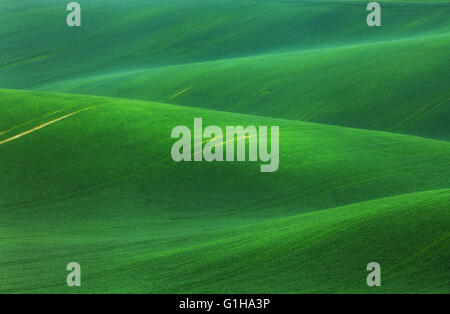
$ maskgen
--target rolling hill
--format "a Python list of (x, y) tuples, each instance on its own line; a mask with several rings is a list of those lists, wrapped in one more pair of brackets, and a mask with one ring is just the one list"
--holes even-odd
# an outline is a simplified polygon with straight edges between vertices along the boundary
[[(38, 87), (38, 89), (149, 100), (227, 111), (361, 128), (396, 132), (449, 140), (450, 94), (449, 87), (450, 77), (448, 52), (450, 48), (450, 33), (437, 36), (428, 36), (411, 39), (275, 54), (174, 66), (88, 77), (75, 80), (63, 81)], [(389, 81), (383, 82), (384, 77), (389, 77)]]
[[(447, 140), (450, 136), (445, 126), (450, 122), (448, 54), (450, 47), (449, 25), (450, 7), (449, 2), (383, 2), (383, 28), (368, 28), (365, 22), (365, 1), (170, 1), (135, 1), (108, 5), (109, 1), (101, 0), (94, 3), (80, 1), (86, 15), (80, 28), (63, 27), (65, 12), (57, 1), (47, 1), (37, 6), (24, 2), (28, 9), (8, 9), (8, 0), (3, 5), (4, 17), (1, 22), (0, 87), (6, 88), (42, 90), (138, 99), (243, 113), (353, 127), (396, 132)], [(21, 21), (28, 21), (28, 27), (16, 25)]]
[[(364, 245), (367, 249), (358, 251), (359, 261), (375, 258), (389, 261), (389, 265), (402, 265), (392, 276), (388, 291), (425, 290), (446, 291), (444, 286), (430, 279), (444, 276), (445, 268), (437, 268), (422, 289), (415, 280), (403, 286), (406, 277), (422, 278), (425, 265), (444, 260), (448, 243), (447, 212), (450, 163), (450, 146), (448, 142), (382, 132), (361, 130), (138, 101), (97, 97), (1, 90), (0, 110), (7, 112), (14, 107), (19, 118), (32, 107), (35, 112), (22, 121), (10, 119), (1, 122), (0, 161), (2, 175), (0, 213), (2, 217), (2, 262), (1, 291), (12, 292), (17, 290), (33, 292), (70, 291), (58, 277), (65, 272), (61, 265), (74, 258), (82, 261), (87, 273), (83, 284), (87, 291), (100, 292), (112, 273), (116, 281), (108, 286), (110, 292), (192, 292), (205, 291), (228, 292), (239, 286), (238, 292), (256, 292), (260, 281), (250, 280), (275, 262), (279, 271), (290, 278), (292, 272), (300, 276), (309, 264), (302, 263), (293, 268), (296, 256), (312, 261), (323, 251), (323, 264), (309, 270), (300, 282), (283, 285), (270, 274), (266, 278), (264, 291), (293, 292), (318, 291), (341, 292), (364, 292), (364, 282), (345, 287), (339, 279), (322, 286), (327, 274), (322, 267), (332, 262), (333, 251), (342, 246), (342, 258)], [(229, 163), (174, 163), (170, 156), (170, 130), (178, 124), (191, 125), (195, 116), (202, 116), (205, 124), (224, 126), (231, 124), (280, 125), (280, 170), (262, 176), (255, 162)], [(347, 276), (352, 268), (355, 272), (346, 282), (364, 274), (364, 264), (356, 271), (356, 260), (336, 276)], [(417, 265), (404, 264), (403, 258), (415, 260), (421, 251), (438, 252)], [(364, 229), (365, 224), (371, 231), (356, 241), (340, 241), (338, 237), (354, 239), (354, 233)], [(238, 269), (244, 273), (214, 283), (213, 278)], [(411, 237), (404, 244), (402, 236), (417, 231), (418, 243)], [(388, 259), (388, 253), (400, 248), (407, 250)], [(267, 256), (273, 256), (273, 260), (256, 267)], [(201, 267), (212, 269), (196, 277)], [(380, 246), (379, 240), (384, 238), (393, 240)], [(178, 266), (180, 259), (186, 262), (182, 269)], [(373, 235), (374, 247), (367, 244)], [(320, 240), (316, 247), (312, 234)], [(280, 255), (286, 246), (292, 248)], [(207, 264), (216, 264), (216, 271)]]
[(30, 0), (21, 1), (5, 0), (0, 5), (1, 16), (0, 27), (1, 52), (0, 57), (0, 86), (4, 88), (26, 89), (46, 83), (99, 74), (234, 58), (271, 53), (324, 48), (361, 43), (366, 43), (445, 33), (449, 31), (448, 19), (450, 8), (448, 2), (411, 3), (407, 2), (382, 2), (386, 8), (383, 12), (383, 27), (374, 29), (367, 26), (365, 21), (367, 14), (365, 1), (279, 1), (275, 0), (257, 1), (214, 0), (210, 1), (194, 0), (155, 1), (137, 0), (122, 2), (108, 0), (90, 1), (79, 1), (85, 13), (82, 27), (70, 28), (65, 25), (66, 17), (65, 5), (56, 0), (42, 1), (38, 4)]
[[(382, 27), (370, 28), (366, 25), (366, 0), (182, 0), (78, 1), (82, 8), (82, 27), (67, 27), (65, 4), (58, 0), (32, 1), (1, 0), (0, 11), (0, 293), (449, 293), (450, 195), (450, 92), (449, 87), (450, 1), (379, 1), (382, 5)], [(172, 129), (177, 125), (193, 126), (194, 118), (203, 118), (203, 126), (280, 126), (280, 165), (277, 172), (260, 173), (261, 162), (176, 162), (171, 159)], [(382, 265), (382, 287), (370, 288), (366, 286), (366, 265), (374, 260)], [(75, 261), (82, 265), (82, 287), (70, 288), (66, 286), (66, 264)]]

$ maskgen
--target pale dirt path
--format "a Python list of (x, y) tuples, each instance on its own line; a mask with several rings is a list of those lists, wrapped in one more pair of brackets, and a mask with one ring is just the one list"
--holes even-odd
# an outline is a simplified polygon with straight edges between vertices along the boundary
[(71, 116), (83, 111), (91, 109), (96, 106), (92, 106), (90, 107), (84, 108), (79, 110), (63, 116), (45, 123), (38, 126), (29, 130), (28, 130), (16, 135), (2, 141), (0, 141), (0, 145), (17, 139), (23, 136), (27, 135), (45, 127), (55, 123)]
[(170, 100), (190, 90), (192, 87), (187, 87), (189, 88), (186, 88), (171, 96), (169, 99)]
[(3, 131), (0, 131), (0, 135), (1, 135), (19, 127), (23, 126), (29, 123), (37, 120), (44, 117), (55, 114), (63, 110), (64, 109), (59, 109), (45, 114), (35, 118), (29, 120), (18, 124)]

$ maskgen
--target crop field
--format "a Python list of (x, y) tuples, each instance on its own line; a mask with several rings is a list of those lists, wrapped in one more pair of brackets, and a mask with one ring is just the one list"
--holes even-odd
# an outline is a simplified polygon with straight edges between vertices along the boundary
[[(55, 0), (1, 0), (0, 5), (0, 293), (450, 293), (450, 1), (382, 1), (382, 27), (367, 27), (367, 1), (321, 0), (182, 0), (78, 1), (83, 9), (81, 27), (66, 26), (66, 3)], [(170, 153), (176, 140), (170, 134), (177, 125), (194, 129), (194, 118), (202, 118), (204, 127), (214, 125), (224, 130), (229, 126), (279, 126), (279, 166), (275, 172), (260, 172), (260, 162), (243, 161), (237, 162), (175, 162)], [(82, 269), (82, 287), (68, 287), (66, 264), (77, 261)], [(378, 288), (366, 285), (368, 262), (380, 263), (383, 283)], [(214, 145), (226, 147), (225, 138)]]

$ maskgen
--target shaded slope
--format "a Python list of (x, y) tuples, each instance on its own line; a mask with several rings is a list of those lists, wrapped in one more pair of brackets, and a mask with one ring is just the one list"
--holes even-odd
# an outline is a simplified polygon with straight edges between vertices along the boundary
[[(235, 228), (231, 227), (215, 231), (198, 231), (208, 223), (196, 221), (197, 229), (186, 235), (178, 230), (168, 234), (168, 223), (155, 234), (155, 217), (143, 216), (137, 220), (129, 217), (118, 220), (113, 217), (78, 217), (62, 215), (56, 219), (47, 218), (45, 222), (32, 220), (20, 221), (21, 228), (13, 224), (19, 220), (8, 219), (10, 225), (2, 229), (2, 267), (0, 271), (1, 292), (48, 292), (69, 293), (78, 292), (67, 287), (61, 278), (65, 277), (64, 269), (67, 262), (75, 259), (83, 265), (83, 280), (81, 292), (105, 292), (105, 286), (109, 293), (127, 292), (142, 293), (375, 293), (448, 293), (448, 270), (446, 266), (449, 256), (449, 213), (450, 191), (446, 189), (398, 196), (309, 213), (263, 223)], [(374, 260), (382, 266), (382, 287), (367, 288), (365, 265)], [(191, 220), (185, 219), (184, 224), (193, 224)]]
[[(154, 279), (162, 287), (165, 282), (176, 282), (163, 290), (168, 292), (172, 290), (205, 293), (209, 291), (219, 291), (223, 293), (307, 293), (321, 293), (426, 292), (448, 292), (448, 270), (445, 265), (449, 257), (450, 234), (448, 205), (450, 201), (450, 190), (435, 191), (409, 194), (300, 215), (253, 226), (222, 232), (219, 239), (176, 253), (166, 252), (152, 263), (141, 262), (136, 264), (148, 270), (154, 268), (165, 275), (162, 280)], [(367, 288), (365, 281), (366, 273), (364, 267), (370, 261), (378, 261), (382, 266), (383, 276), (381, 290)]]
[(0, 87), (25, 89), (42, 83), (97, 73), (117, 71), (247, 56), (276, 51), (288, 51), (294, 49), (307, 49), (381, 40), (388, 40), (420, 35), (441, 33), (449, 30), (448, 20), (450, 7), (447, 3), (384, 3), (383, 27), (376, 30), (366, 26), (366, 2), (316, 1), (211, 1), (195, 0), (155, 1), (137, 0), (124, 2), (107, 0), (91, 1), (79, 0), (83, 10), (82, 28), (69, 28), (65, 23), (66, 17), (65, 4), (55, 0), (42, 1), (38, 4), (30, 0), (21, 1), (5, 0), (0, 3), (2, 15), (0, 22)]
[(413, 39), (286, 53), (191, 64), (128, 72), (61, 82), (38, 87), (42, 89), (149, 100), (228, 111), (362, 128), (397, 132), (449, 140), (450, 94), (448, 87), (450, 80), (449, 62), (450, 36), (446, 34), (437, 36), (421, 36)]

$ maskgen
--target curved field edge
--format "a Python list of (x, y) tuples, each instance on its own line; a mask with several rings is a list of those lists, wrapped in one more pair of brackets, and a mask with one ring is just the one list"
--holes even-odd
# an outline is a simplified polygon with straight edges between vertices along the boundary
[[(448, 204), (450, 200), (450, 189), (446, 189), (401, 195), (293, 216), (257, 224), (195, 234), (188, 238), (180, 236), (176, 246), (156, 248), (151, 246), (152, 240), (145, 230), (145, 226), (152, 222), (146, 217), (132, 234), (116, 229), (111, 237), (111, 225), (98, 225), (96, 229), (88, 229), (83, 233), (75, 233), (65, 230), (50, 234), (44, 231), (36, 232), (33, 238), (27, 237), (28, 251), (16, 251), (23, 246), (23, 239), (13, 238), (2, 243), (4, 261), (0, 272), (1, 292), (42, 292), (77, 293), (65, 285), (63, 271), (55, 273), (54, 269), (63, 269), (68, 259), (75, 255), (84, 267), (82, 292), (104, 292), (107, 285), (109, 293), (135, 292), (140, 293), (364, 293), (448, 293), (448, 270), (446, 266), (449, 256), (450, 237)], [(367, 288), (365, 265), (374, 261), (381, 265), (382, 275), (382, 287)], [(17, 230), (10, 227), (2, 229), (3, 234), (17, 235)], [(43, 253), (37, 258), (30, 259), (29, 250), (38, 250)]]
[(140, 70), (68, 80), (37, 87), (37, 89), (147, 100), (226, 111), (360, 128), (396, 132), (446, 140), (450, 138), (449, 127), (450, 101), (447, 83), (450, 79), (447, 69), (448, 60), (447, 52), (450, 48), (450, 37), (448, 33), (435, 36), (422, 36), (407, 39), (295, 52), (270, 54), (250, 57)]
[[(91, 108), (0, 145), (1, 240), (0, 292), (104, 292), (107, 286), (109, 292), (211, 292), (296, 292), (447, 292), (445, 282), (449, 224), (448, 213), (450, 158), (450, 146), (448, 142), (376, 131), (370, 131), (132, 100), (9, 90), (0, 90), (0, 112), (10, 116), (0, 122), (0, 141), (80, 110)], [(205, 125), (280, 125), (280, 168), (276, 173), (261, 175), (258, 163), (174, 163), (170, 157), (172, 127), (179, 125), (192, 126), (194, 117), (202, 117)], [(82, 264), (83, 283), (81, 291), (67, 290), (65, 265), (75, 260)], [(375, 260), (382, 265), (382, 288), (377, 290), (367, 290), (365, 264)]]
[[(30, 88), (57, 81), (73, 84), (75, 78), (113, 73), (124, 74), (131, 82), (114, 82), (109, 91), (118, 97), (146, 97), (148, 73), (137, 79), (131, 69), (160, 67), (159, 74), (173, 66), (196, 84), (212, 87), (196, 90), (185, 81), (161, 75), (167, 86), (160, 85), (159, 101), (252, 114), (246, 115), (157, 103), (99, 97), (0, 90), (0, 292), (63, 293), (109, 292), (164, 293), (326, 293), (448, 293), (450, 143), (418, 137), (278, 119), (269, 116), (311, 121), (320, 116), (322, 123), (343, 125), (386, 130), (448, 140), (448, 104), (446, 62), (449, 5), (433, 3), (386, 3), (382, 29), (368, 29), (365, 24), (365, 2), (300, 1), (130, 1), (112, 6), (110, 1), (81, 2), (91, 17), (83, 21), (84, 29), (63, 28), (65, 7), (53, 0), (39, 4), (6, 0), (1, 2), (0, 39), (0, 87)], [(192, 126), (193, 117), (202, 117), (205, 125), (280, 125), (281, 131), (280, 171), (264, 176), (259, 171), (260, 163), (173, 163), (170, 157), (170, 132), (175, 125)], [(306, 87), (316, 88), (314, 67), (307, 71), (309, 62), (331, 66), (320, 70), (339, 84), (330, 86), (332, 92), (349, 100), (334, 112), (317, 100), (323, 95), (306, 94), (307, 108), (297, 117), (295, 86), (278, 73), (279, 85), (264, 86), (265, 78), (278, 72), (257, 67), (270, 56), (278, 56), (278, 61), (266, 63), (273, 68), (284, 64), (282, 52), (307, 55), (291, 62), (302, 61)], [(66, 265), (74, 260), (82, 264), (82, 288), (75, 290), (65, 287)], [(378, 261), (382, 268), (382, 287), (369, 289), (365, 283), (367, 262)], [(363, 98), (367, 88), (384, 105), (367, 108)], [(238, 64), (255, 76), (262, 76), (262, 81), (244, 80), (233, 66)], [(368, 79), (361, 74), (364, 58), (370, 59)], [(329, 58), (336, 58), (342, 67), (333, 71)], [(241, 90), (231, 83), (239, 79), (246, 90)], [(241, 98), (229, 108), (229, 96)], [(133, 95), (120, 85), (138, 89)], [(323, 103), (335, 101), (328, 94)], [(212, 107), (202, 101), (210, 96)], [(104, 86), (94, 93), (106, 93)], [(218, 63), (228, 65), (219, 71)], [(395, 41), (379, 42), (381, 38)]]
[[(446, 3), (385, 3), (383, 14), (383, 27), (376, 29), (367, 27), (365, 21), (367, 13), (365, 2), (295, 1), (174, 1), (151, 1), (139, 0), (111, 4), (111, 0), (80, 1), (86, 16), (80, 29), (65, 26), (65, 6), (55, 1), (48, 1), (36, 5), (29, 1), (3, 1), (0, 5), (3, 17), (0, 23), (0, 39), (2, 50), (0, 57), (0, 87), (25, 89), (45, 83), (98, 73), (124, 71), (135, 69), (225, 59), (301, 49), (322, 48), (332, 46), (404, 38), (412, 36), (437, 34), (449, 31), (448, 20), (450, 6)], [(122, 46), (127, 41), (127, 47)]]
[[(255, 293), (260, 290), (269, 293), (338, 293), (427, 292), (444, 293), (450, 291), (446, 279), (449, 273), (445, 262), (450, 255), (448, 248), (450, 244), (450, 212), (446, 209), (450, 201), (450, 189), (420, 192), (386, 198), (303, 214), (252, 226), (241, 227), (235, 234), (229, 235), (227, 241), (222, 239), (215, 243), (158, 259), (161, 263), (170, 258), (187, 261), (193, 273), (199, 272), (201, 278), (186, 276), (188, 280), (182, 283), (190, 286), (189, 292), (206, 293), (211, 289), (224, 293)], [(372, 290), (366, 286), (365, 279), (366, 272), (364, 267), (370, 261), (378, 261), (383, 267), (383, 286), (378, 290)], [(175, 278), (176, 274), (168, 273), (166, 279)], [(210, 279), (218, 277), (224, 279), (216, 283)], [(187, 256), (195, 256), (196, 262), (189, 263), (193, 259)], [(180, 283), (180, 292), (186, 287)]]
[[(161, 205), (181, 214), (186, 206), (182, 200), (189, 199), (189, 214), (202, 216), (209, 211), (228, 213), (246, 216), (259, 212), (261, 217), (276, 206), (280, 215), (291, 213), (295, 208), (305, 211), (331, 207), (404, 193), (449, 187), (450, 143), (410, 136), (261, 117), (155, 103), (109, 98), (1, 90), (1, 111), (20, 116), (29, 111), (34, 113), (20, 119), (0, 120), (1, 130), (14, 128), (0, 136), (0, 161), (4, 179), (0, 184), (3, 195), (0, 204), (2, 211), (25, 208), (67, 200), (77, 202), (78, 198), (98, 198), (97, 202), (101, 202), (101, 195), (110, 195), (102, 201), (113, 209), (136, 207), (141, 211), (148, 207), (163, 212)], [(175, 163), (170, 156), (171, 146), (176, 140), (170, 138), (171, 130), (178, 125), (192, 126), (195, 117), (202, 117), (204, 125), (218, 125), (224, 130), (227, 125), (258, 126), (278, 125), (280, 129), (280, 166), (277, 172), (266, 174), (260, 174), (260, 162), (187, 162)], [(20, 134), (27, 134), (8, 142), (3, 142)], [(26, 133), (42, 125), (47, 126), (31, 133)], [(56, 110), (63, 110), (55, 115), (46, 116)], [(244, 186), (236, 182), (247, 182)]]

